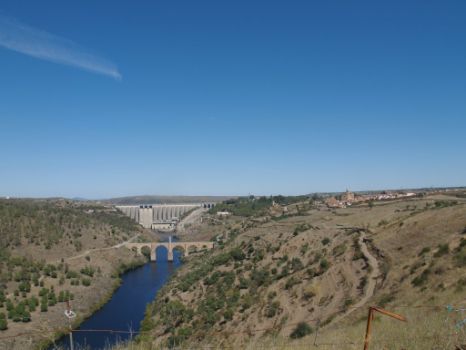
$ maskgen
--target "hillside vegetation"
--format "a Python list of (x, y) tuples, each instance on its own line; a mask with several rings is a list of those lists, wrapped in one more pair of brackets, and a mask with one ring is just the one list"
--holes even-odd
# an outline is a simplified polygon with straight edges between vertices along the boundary
[[(35, 343), (53, 339), (56, 331), (63, 326), (63, 303), (73, 300), (77, 303), (78, 321), (104, 300), (118, 282), (118, 268), (122, 270), (138, 261), (129, 250), (107, 249), (141, 232), (140, 228), (128, 218), (111, 209), (100, 206), (63, 200), (0, 200), (0, 348), (16, 349), (25, 349), (24, 343), (34, 339)], [(23, 333), (28, 336), (14, 337)]]
[[(434, 195), (415, 199), (380, 202), (353, 208), (330, 210), (308, 199), (291, 205), (263, 206), (259, 199), (254, 207), (256, 211), (224, 220), (222, 226), (216, 222), (218, 249), (189, 259), (148, 308), (139, 339), (140, 348), (159, 345), (180, 346), (202, 344), (251, 348), (251, 344), (270, 347), (271, 341), (280, 348), (288, 348), (311, 342), (330, 343), (329, 349), (340, 341), (340, 348), (361, 348), (363, 339), (368, 305), (377, 305), (408, 316), (408, 324), (378, 316), (373, 338), (374, 348), (381, 348), (391, 342), (393, 349), (426, 349), (426, 344), (437, 344), (437, 348), (444, 348), (465, 340), (463, 328), (455, 325), (461, 315), (454, 308), (465, 303), (466, 277), (466, 204), (461, 196)], [(230, 202), (223, 205), (235, 214), (234, 205), (250, 210), (254, 203)]]

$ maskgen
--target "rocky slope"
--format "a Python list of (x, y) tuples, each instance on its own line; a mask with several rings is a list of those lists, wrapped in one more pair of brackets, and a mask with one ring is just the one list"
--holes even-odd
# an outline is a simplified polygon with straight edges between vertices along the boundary
[(283, 208), (271, 207), (265, 215), (231, 218), (222, 225), (215, 224), (223, 239), (217, 250), (188, 260), (148, 309), (143, 328), (146, 332), (140, 338), (142, 344), (186, 344), (203, 343), (241, 346), (266, 338), (290, 339), (305, 336), (318, 328), (321, 339), (336, 338), (334, 331), (342, 335), (342, 329), (357, 329), (358, 339), (349, 332), (346, 339), (355, 344), (362, 340), (367, 305), (380, 305), (390, 308), (451, 303), (455, 304), (463, 302), (466, 270), (466, 205), (463, 197), (437, 195), (401, 201), (377, 202), (372, 208), (364, 204), (359, 207), (331, 210), (306, 201)]

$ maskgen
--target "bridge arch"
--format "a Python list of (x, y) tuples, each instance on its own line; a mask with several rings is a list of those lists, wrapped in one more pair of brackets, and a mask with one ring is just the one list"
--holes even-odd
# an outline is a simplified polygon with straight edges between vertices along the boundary
[(190, 254), (189, 253), (184, 244), (179, 244), (175, 243), (173, 244), (172, 245), (172, 250), (174, 251), (180, 251), (182, 256), (186, 256)]
[[(199, 242), (162, 242), (140, 243), (127, 243), (123, 245), (127, 248), (130, 249), (139, 255), (146, 255), (150, 252), (150, 260), (153, 261), (162, 260), (162, 255), (167, 254), (167, 261), (173, 261), (173, 254), (174, 250), (181, 250), (186, 257), (191, 253), (197, 251), (214, 248), (214, 243), (206, 241), (201, 241)], [(144, 250), (146, 253), (144, 254)]]
[(153, 256), (155, 258), (150, 260), (154, 261), (166, 261), (164, 260), (170, 261), (170, 251), (168, 247), (162, 244), (163, 245), (157, 245), (153, 246), (152, 251), (153, 249)]

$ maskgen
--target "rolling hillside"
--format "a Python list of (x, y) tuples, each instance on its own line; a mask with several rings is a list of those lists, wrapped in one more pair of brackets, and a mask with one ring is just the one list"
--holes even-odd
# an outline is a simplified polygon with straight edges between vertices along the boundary
[(140, 346), (161, 344), (184, 345), (203, 344), (253, 348), (250, 344), (265, 344), (271, 340), (285, 347), (315, 341), (322, 343), (345, 342), (345, 348), (362, 348), (368, 305), (378, 305), (408, 316), (408, 324), (398, 325), (392, 320), (382, 320), (385, 330), (382, 338), (374, 335), (375, 348), (381, 348), (388, 340), (397, 349), (425, 349), (432, 339), (425, 338), (425, 334), (435, 334), (435, 343), (444, 346), (462, 341), (465, 333), (455, 332), (454, 322), (439, 327), (439, 318), (455, 317), (455, 312), (448, 313), (445, 305), (465, 305), (466, 280), (466, 205), (463, 197), (449, 194), (406, 200), (378, 202), (372, 207), (363, 204), (358, 207), (330, 210), (312, 202), (303, 202), (283, 207), (273, 207), (257, 216), (232, 217), (220, 223), (213, 221), (204, 228), (210, 231), (215, 226), (221, 242), (218, 250), (189, 259), (148, 309), (143, 328), (147, 333), (140, 336)]
[(118, 283), (118, 274), (133, 264), (143, 262), (126, 249), (108, 249), (135, 236), (144, 236), (141, 228), (125, 216), (109, 208), (97, 205), (65, 200), (0, 200), (0, 349), (23, 349), (30, 348), (30, 344), (38, 344), (52, 340), (64, 325), (63, 309), (66, 301), (71, 300), (78, 315), (77, 323), (106, 300)]

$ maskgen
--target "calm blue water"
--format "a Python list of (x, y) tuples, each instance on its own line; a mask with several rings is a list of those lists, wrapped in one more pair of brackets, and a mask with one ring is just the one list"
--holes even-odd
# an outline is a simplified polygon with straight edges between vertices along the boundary
[[(174, 262), (167, 262), (167, 250), (163, 248), (157, 248), (157, 262), (151, 262), (146, 264), (141, 267), (126, 273), (122, 276), (122, 284), (115, 292), (107, 304), (85, 321), (81, 325), (78, 329), (82, 330), (91, 329), (107, 329), (128, 331), (130, 328), (134, 331), (138, 331), (140, 327), (140, 323), (144, 317), (145, 310), (147, 304), (154, 300), (156, 293), (166, 282), (170, 276), (181, 263), (180, 258), (180, 252), (174, 251)], [(74, 332), (73, 335), (75, 350), (84, 348), (88, 349), (97, 350), (102, 349), (106, 346), (114, 344), (118, 341), (130, 339), (130, 334), (117, 334), (106, 332)], [(56, 345), (61, 349), (70, 349), (69, 336), (64, 336)], [(56, 349), (53, 345), (49, 350)]]

